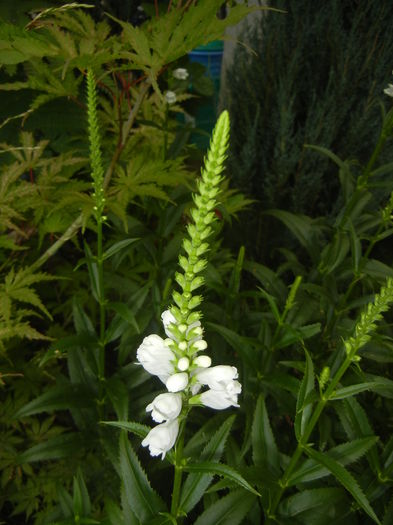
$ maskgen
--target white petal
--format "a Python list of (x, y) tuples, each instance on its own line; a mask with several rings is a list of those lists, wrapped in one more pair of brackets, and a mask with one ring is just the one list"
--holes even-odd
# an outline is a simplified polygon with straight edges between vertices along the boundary
[(238, 373), (236, 367), (224, 365), (219, 365), (214, 367), (208, 368), (197, 372), (196, 375), (197, 380), (202, 384), (207, 385), (212, 389), (217, 390), (225, 390), (228, 382), (232, 381), (238, 377)]
[(142, 442), (142, 446), (148, 446), (151, 456), (156, 456), (162, 453), (162, 459), (164, 459), (166, 452), (170, 450), (174, 445), (176, 441), (179, 429), (179, 424), (177, 419), (174, 419), (161, 424), (151, 429), (147, 436)]
[(238, 407), (237, 400), (237, 395), (229, 395), (224, 391), (209, 390), (200, 394), (200, 400), (204, 405), (217, 410), (222, 410), (228, 408), (232, 406)]
[(188, 383), (188, 374), (185, 372), (181, 372), (171, 375), (169, 378), (166, 382), (166, 386), (169, 392), (178, 392), (183, 390), (187, 387)]

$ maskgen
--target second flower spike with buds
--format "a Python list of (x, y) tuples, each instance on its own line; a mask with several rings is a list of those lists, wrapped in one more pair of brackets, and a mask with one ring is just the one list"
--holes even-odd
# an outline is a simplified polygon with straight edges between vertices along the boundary
[[(231, 406), (238, 407), (237, 399), (242, 387), (237, 380), (238, 374), (236, 367), (222, 365), (211, 367), (211, 358), (206, 354), (198, 355), (207, 349), (207, 344), (203, 337), (203, 329), (200, 322), (201, 313), (195, 309), (201, 304), (202, 297), (193, 293), (204, 284), (204, 279), (200, 274), (207, 264), (205, 256), (209, 248), (207, 239), (213, 230), (212, 225), (216, 217), (214, 211), (217, 204), (216, 198), (219, 191), (229, 137), (229, 117), (226, 111), (221, 114), (214, 129), (210, 146), (198, 186), (198, 192), (193, 197), (195, 206), (190, 211), (193, 222), (187, 226), (187, 236), (182, 243), (185, 253), (178, 258), (181, 271), (176, 273), (175, 278), (182, 292), (174, 291), (172, 295), (174, 304), (162, 314), (163, 327), (167, 338), (163, 340), (159, 335), (153, 334), (145, 338), (137, 351), (137, 359), (149, 374), (158, 376), (165, 385), (168, 392), (157, 396), (146, 408), (151, 414), (154, 421), (160, 424), (152, 429), (142, 442), (142, 446), (148, 446), (152, 456), (161, 455), (163, 459), (167, 451), (175, 445), (182, 418), (185, 418), (192, 405), (201, 405), (220, 410)], [(208, 389), (200, 393), (206, 386)]]

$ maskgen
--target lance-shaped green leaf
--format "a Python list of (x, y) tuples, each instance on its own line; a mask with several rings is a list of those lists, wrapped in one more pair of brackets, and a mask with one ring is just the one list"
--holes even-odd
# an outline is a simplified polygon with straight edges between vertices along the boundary
[(356, 395), (365, 391), (372, 391), (376, 392), (385, 397), (392, 398), (393, 396), (393, 381), (386, 378), (375, 376), (370, 375), (365, 377), (368, 379), (372, 378), (374, 381), (369, 381), (352, 385), (338, 389), (333, 394), (330, 399), (333, 400), (337, 400), (342, 399)]
[(345, 493), (341, 488), (321, 488), (317, 489), (305, 490), (289, 497), (281, 502), (279, 509), (280, 516), (287, 517), (293, 517), (311, 509), (322, 506), (333, 505), (339, 501), (342, 500)]
[(382, 525), (391, 525), (393, 522), (393, 497), (392, 497), (386, 510), (384, 516), (382, 523)]
[(265, 400), (261, 394), (258, 399), (255, 411), (251, 434), (252, 440), (253, 460), (255, 465), (260, 466), (264, 466), (269, 465), (273, 471), (277, 474), (279, 473), (279, 453), (271, 427), (266, 407)]
[[(360, 437), (367, 437), (375, 435), (364, 410), (357, 400), (353, 397), (349, 397), (335, 403), (333, 406), (339, 417), (341, 423), (349, 439), (354, 440)], [(374, 472), (379, 472), (381, 469), (378, 453), (375, 447), (371, 447), (367, 454), (367, 459)]]
[(239, 525), (251, 509), (255, 502), (255, 496), (244, 490), (240, 490), (238, 491), (230, 492), (228, 495), (218, 500), (199, 516), (194, 525)]
[(43, 412), (51, 412), (55, 410), (67, 410), (71, 408), (87, 408), (94, 404), (93, 396), (90, 390), (80, 385), (61, 385), (53, 388), (43, 394), (25, 405), (14, 414), (14, 418), (16, 419)]
[(82, 435), (78, 433), (68, 433), (48, 439), (48, 440), (32, 447), (22, 453), (17, 459), (18, 464), (55, 459), (66, 458), (75, 455), (76, 451), (83, 448), (84, 441)]
[(314, 370), (312, 361), (309, 353), (305, 350), (306, 360), (306, 364), (304, 376), (300, 386), (296, 405), (295, 430), (296, 438), (300, 441), (307, 423), (310, 417), (312, 409), (312, 405), (311, 401), (312, 397), (310, 394), (314, 391)]
[(122, 433), (120, 437), (120, 464), (121, 478), (124, 485), (125, 493), (127, 499), (133, 511), (139, 520), (143, 523), (155, 516), (160, 511), (166, 510), (163, 502), (156, 492), (151, 487), (146, 474), (142, 468), (136, 455), (125, 433)]
[(381, 525), (381, 523), (376, 515), (363, 491), (359, 486), (357, 482), (345, 467), (326, 454), (315, 451), (311, 447), (305, 446), (304, 449), (308, 456), (328, 469), (352, 496), (358, 504), (364, 511), (368, 515), (378, 524)]
[[(353, 463), (365, 455), (371, 447), (373, 447), (378, 441), (377, 435), (365, 438), (357, 439), (350, 442), (339, 445), (326, 452), (326, 454), (344, 466)], [(306, 459), (302, 465), (292, 473), (288, 480), (288, 486), (294, 486), (300, 483), (308, 482), (325, 477), (331, 474), (329, 470), (319, 463), (312, 459)]]
[(227, 465), (221, 463), (207, 462), (201, 462), (199, 463), (191, 463), (184, 466), (183, 470), (190, 472), (196, 472), (216, 474), (217, 475), (222, 476), (229, 480), (234, 482), (238, 485), (252, 493), (258, 496), (261, 496), (235, 469)]
[(104, 252), (103, 256), (103, 260), (109, 259), (110, 258), (117, 253), (136, 241), (140, 239), (136, 238), (129, 238), (131, 239), (126, 239), (119, 241), (114, 244)]
[[(198, 472), (191, 472), (188, 476), (183, 486), (180, 499), (180, 509), (187, 513), (196, 505), (213, 479), (213, 474), (210, 474)], [(230, 416), (221, 426), (208, 443), (202, 452), (200, 457), (201, 461), (206, 462), (219, 461), (222, 455), (229, 432), (234, 421), (235, 416)]]
[(112, 426), (131, 432), (139, 437), (144, 439), (147, 435), (151, 429), (151, 428), (145, 425), (139, 423), (127, 421), (101, 421), (101, 424)]
[(86, 485), (81, 470), (79, 469), (73, 481), (73, 510), (75, 516), (86, 517), (90, 515), (91, 511), (91, 504), (90, 499)]
[(99, 275), (97, 262), (93, 256), (90, 248), (86, 242), (84, 244), (86, 256), (86, 260), (90, 282), (92, 294), (98, 303), (99, 302), (103, 292), (100, 288)]

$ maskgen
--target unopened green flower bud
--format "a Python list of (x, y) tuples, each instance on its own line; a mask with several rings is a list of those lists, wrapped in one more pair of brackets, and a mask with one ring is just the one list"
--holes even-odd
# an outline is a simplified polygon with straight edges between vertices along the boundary
[(193, 248), (190, 240), (188, 239), (184, 239), (183, 244), (184, 250), (189, 254), (187, 255), (191, 255)]
[(205, 259), (201, 259), (197, 261), (198, 262), (194, 265), (193, 270), (194, 274), (198, 273), (203, 270), (204, 270), (207, 264), (207, 262)]
[(181, 308), (183, 307), (184, 300), (180, 293), (179, 293), (176, 291), (174, 291), (173, 294), (173, 298), (177, 305)]
[(192, 297), (188, 304), (188, 308), (191, 310), (195, 308), (200, 305), (200, 304), (202, 300), (201, 296), (196, 296)]
[(200, 320), (201, 316), (199, 312), (193, 312), (188, 316), (187, 320), (187, 324), (190, 325)]
[(203, 255), (209, 248), (209, 247), (208, 243), (203, 243), (196, 251), (197, 256)]
[(191, 291), (193, 291), (202, 286), (204, 282), (204, 278), (202, 277), (195, 277), (191, 283)]

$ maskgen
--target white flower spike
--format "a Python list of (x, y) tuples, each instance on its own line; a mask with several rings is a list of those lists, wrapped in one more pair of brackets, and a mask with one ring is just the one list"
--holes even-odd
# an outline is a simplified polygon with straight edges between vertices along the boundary
[[(197, 275), (206, 268), (207, 261), (203, 257), (209, 248), (206, 240), (213, 231), (211, 225), (215, 219), (216, 198), (222, 179), (221, 175), (229, 136), (229, 118), (227, 112), (223, 112), (218, 121), (214, 131), (210, 147), (198, 186), (199, 192), (194, 198), (195, 207), (190, 211), (193, 222), (188, 225), (188, 237), (184, 238), (183, 247), (187, 256), (181, 254), (178, 261), (183, 273), (177, 272), (175, 278), (183, 292), (173, 291), (172, 295), (174, 303), (169, 310), (163, 312), (161, 318), (167, 338), (164, 340), (154, 333), (144, 339), (137, 352), (137, 359), (148, 372), (159, 377), (165, 384), (167, 392), (159, 395), (147, 406), (146, 411), (151, 413), (153, 420), (159, 424), (151, 430), (141, 444), (149, 447), (151, 455), (165, 457), (166, 452), (174, 446), (178, 435), (180, 422), (187, 414), (192, 405), (204, 405), (219, 411), (231, 407), (238, 407), (238, 396), (241, 392), (237, 369), (233, 366), (221, 365), (211, 367), (211, 358), (207, 355), (198, 353), (206, 351), (208, 344), (203, 338), (203, 329), (200, 321), (202, 313), (196, 310), (202, 300), (202, 296), (193, 294), (204, 282), (203, 276)], [(189, 73), (181, 67), (173, 72), (174, 77), (185, 81)], [(167, 104), (176, 103), (176, 93), (167, 90), (165, 97)]]

